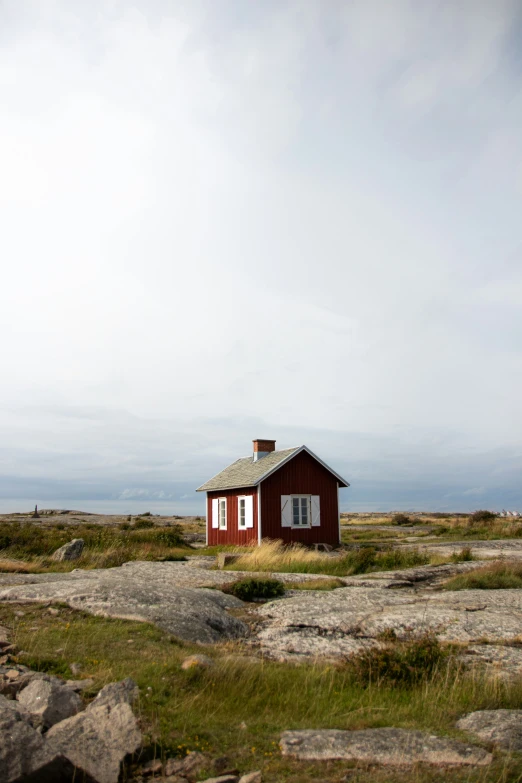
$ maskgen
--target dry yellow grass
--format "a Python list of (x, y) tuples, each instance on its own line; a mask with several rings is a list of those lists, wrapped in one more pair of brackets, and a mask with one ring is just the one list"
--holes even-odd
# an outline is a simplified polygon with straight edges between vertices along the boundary
[(0, 559), (0, 573), (33, 573), (38, 572), (41, 568), (38, 563), (31, 562), (31, 563), (18, 560), (8, 559)]
[(242, 555), (234, 564), (234, 570), (244, 570), (270, 572), (283, 572), (299, 566), (322, 566), (328, 558), (328, 556), (307, 549), (300, 544), (284, 545), (281, 540), (275, 540), (265, 539), (259, 546), (253, 547), (246, 553), (244, 547), (236, 548), (235, 552)]
[(412, 567), (428, 563), (432, 557), (427, 553), (423, 553), (413, 549), (385, 549), (379, 550), (373, 547), (364, 547), (348, 550), (336, 557), (310, 550), (299, 544), (284, 545), (282, 541), (266, 539), (260, 546), (252, 548), (246, 555), (241, 548), (234, 550), (241, 555), (233, 564), (227, 567), (228, 570), (238, 570), (275, 573), (281, 572), (292, 573), (308, 573), (325, 574), (337, 577), (373, 571)]

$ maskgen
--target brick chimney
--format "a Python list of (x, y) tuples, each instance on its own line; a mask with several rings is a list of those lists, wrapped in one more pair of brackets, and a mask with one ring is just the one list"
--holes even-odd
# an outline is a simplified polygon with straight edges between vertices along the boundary
[(253, 460), (256, 461), (264, 457), (270, 453), (275, 451), (275, 440), (255, 439), (253, 442)]

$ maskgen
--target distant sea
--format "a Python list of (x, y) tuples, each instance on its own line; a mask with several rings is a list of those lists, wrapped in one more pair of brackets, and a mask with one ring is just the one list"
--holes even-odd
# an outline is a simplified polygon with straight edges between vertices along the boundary
[(22, 513), (33, 511), (37, 502), (40, 510), (54, 509), (91, 512), (101, 514), (136, 515), (149, 511), (153, 514), (189, 516), (196, 515), (205, 516), (205, 506), (204, 497), (200, 496), (191, 502), (183, 503), (179, 501), (174, 502), (164, 501), (151, 501), (146, 499), (104, 500), (91, 500), (87, 499), (81, 500), (46, 499), (44, 503), (39, 503), (37, 498), (33, 502), (23, 499), (0, 498), (0, 514), (17, 512)]

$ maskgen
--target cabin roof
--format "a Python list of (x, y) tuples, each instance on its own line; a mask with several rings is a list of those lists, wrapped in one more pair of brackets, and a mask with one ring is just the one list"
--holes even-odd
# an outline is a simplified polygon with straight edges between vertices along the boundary
[(199, 487), (196, 491), (211, 491), (246, 488), (259, 485), (262, 481), (299, 453), (305, 451), (337, 478), (340, 486), (345, 487), (350, 486), (346, 481), (303, 445), (303, 446), (274, 451), (254, 461), (253, 456), (243, 457), (237, 460)]

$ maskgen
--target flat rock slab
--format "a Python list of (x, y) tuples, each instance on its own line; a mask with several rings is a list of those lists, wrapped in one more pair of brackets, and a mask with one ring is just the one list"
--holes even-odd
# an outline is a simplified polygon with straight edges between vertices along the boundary
[(462, 660), (467, 664), (471, 666), (476, 666), (485, 667), (490, 674), (496, 675), (504, 679), (516, 678), (522, 676), (522, 647), (503, 645), (481, 644), (468, 646), (465, 654), (461, 656)]
[(347, 586), (376, 586), (388, 588), (398, 586), (420, 586), (438, 584), (455, 575), (473, 570), (481, 566), (477, 562), (452, 563), (441, 565), (426, 565), (391, 571), (371, 572), (366, 574), (340, 578)]
[[(243, 603), (234, 597), (215, 590), (179, 586), (183, 581), (176, 563), (149, 563), (135, 562), (119, 568), (74, 572), (69, 579), (63, 579), (63, 574), (32, 575), (30, 582), (0, 589), (0, 600), (20, 602), (64, 602), (73, 608), (85, 611), (94, 615), (149, 622), (186, 641), (212, 643), (245, 636), (248, 632), (247, 626), (241, 621), (227, 613), (226, 609), (241, 607)], [(209, 574), (185, 567), (183, 572), (188, 578), (184, 583), (199, 582), (189, 577), (204, 577), (207, 583)], [(35, 580), (36, 576), (61, 577), (55, 580), (49, 579)]]
[(477, 711), (469, 714), (457, 722), (457, 727), (473, 735), (486, 742), (491, 742), (497, 746), (512, 751), (522, 751), (522, 710), (497, 709), (491, 710)]
[(365, 645), (376, 644), (378, 635), (391, 628), (400, 636), (420, 635), (432, 631), (443, 641), (470, 643), (486, 638), (492, 641), (510, 640), (519, 635), (522, 624), (522, 590), (475, 590), (451, 592), (418, 592), (410, 590), (381, 590), (373, 588), (361, 587), (356, 589), (340, 589), (325, 593), (314, 592), (272, 602), (259, 608), (258, 615), (262, 622), (257, 638), (266, 655), (281, 660), (299, 657), (351, 655)]
[(421, 731), (392, 728), (380, 728), (354, 731), (334, 730), (312, 730), (288, 731), (283, 733), (280, 744), (283, 755), (292, 756), (301, 760), (342, 760), (402, 767), (412, 766), (418, 763), (423, 763), (440, 766), (484, 766), (490, 764), (492, 760), (491, 754), (480, 748), (451, 739), (437, 737)]
[[(91, 569), (87, 570), (77, 569), (67, 573), (48, 573), (38, 574), (0, 573), (0, 586), (8, 586), (91, 580), (98, 581), (108, 575), (115, 580), (136, 578), (140, 580), (150, 579), (182, 587), (193, 588), (212, 587), (218, 589), (226, 584), (247, 577), (267, 577), (268, 573), (260, 573), (241, 571), (229, 571), (209, 570), (201, 567), (202, 558), (194, 557), (187, 561), (158, 562), (142, 561), (127, 562), (120, 567), (105, 569)], [(275, 573), (269, 575), (276, 577), (287, 584), (300, 583), (312, 580), (331, 580), (331, 576), (312, 574)], [(217, 561), (212, 558), (212, 565)], [(203, 562), (208, 562), (206, 557)]]
[(469, 540), (444, 542), (418, 543), (418, 550), (425, 550), (445, 556), (460, 552), (464, 548), (470, 548), (473, 557), (477, 559), (486, 559), (503, 557), (509, 559), (517, 559), (522, 558), (522, 539), (506, 539), (474, 541)]

